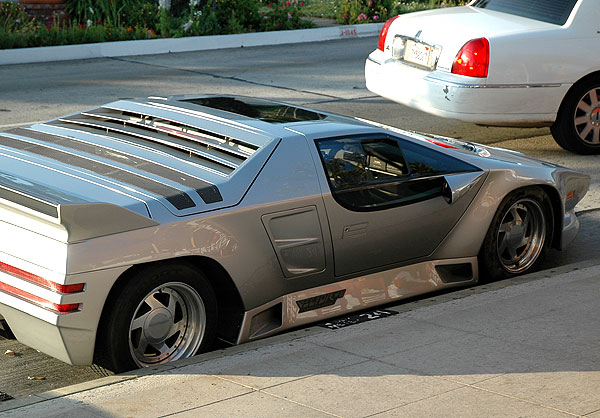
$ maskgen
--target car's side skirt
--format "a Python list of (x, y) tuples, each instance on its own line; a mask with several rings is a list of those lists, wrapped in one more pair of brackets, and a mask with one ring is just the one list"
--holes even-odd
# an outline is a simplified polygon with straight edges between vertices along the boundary
[(249, 311), (245, 313), (237, 343), (241, 343), (265, 337), (287, 329), (343, 315), (363, 309), (380, 305), (393, 301), (453, 286), (465, 285), (476, 282), (478, 277), (477, 257), (429, 261), (357, 277), (285, 295)]

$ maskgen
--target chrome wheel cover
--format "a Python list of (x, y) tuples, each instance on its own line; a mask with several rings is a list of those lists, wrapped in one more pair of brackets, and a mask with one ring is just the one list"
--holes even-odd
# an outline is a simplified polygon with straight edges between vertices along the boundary
[(546, 235), (546, 225), (544, 211), (537, 201), (525, 198), (514, 203), (504, 214), (497, 233), (497, 253), (502, 266), (511, 273), (516, 274), (524, 271), (533, 265), (542, 251)]
[(177, 282), (169, 282), (150, 291), (136, 309), (129, 327), (129, 346), (132, 357), (138, 366), (146, 367), (192, 356), (199, 348), (203, 339), (206, 326), (206, 311), (202, 299), (196, 290), (188, 284)]
[(593, 88), (586, 93), (579, 101), (575, 109), (574, 118), (573, 120), (575, 128), (580, 140), (590, 145), (600, 145), (600, 88)]

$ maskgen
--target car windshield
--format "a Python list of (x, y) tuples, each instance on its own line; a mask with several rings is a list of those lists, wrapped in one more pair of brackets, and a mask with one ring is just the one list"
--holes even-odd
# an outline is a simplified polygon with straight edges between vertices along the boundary
[(559, 25), (564, 25), (578, 0), (539, 0), (535, 1), (529, 0), (477, 0), (472, 6), (478, 8), (484, 8), (492, 10), (511, 14)]

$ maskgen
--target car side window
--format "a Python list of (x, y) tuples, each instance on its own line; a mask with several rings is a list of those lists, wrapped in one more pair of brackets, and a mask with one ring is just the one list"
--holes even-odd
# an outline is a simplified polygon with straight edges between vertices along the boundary
[(480, 169), (441, 152), (404, 140), (399, 140), (409, 167), (410, 172), (413, 177), (439, 176), (454, 173), (477, 171)]
[(444, 182), (443, 175), (453, 172), (473, 171), (478, 169), (470, 165), (443, 154), (415, 144), (392, 137), (342, 137), (316, 140), (316, 142), (333, 195), (337, 202), (348, 209), (356, 211), (374, 211), (414, 203), (440, 196)]

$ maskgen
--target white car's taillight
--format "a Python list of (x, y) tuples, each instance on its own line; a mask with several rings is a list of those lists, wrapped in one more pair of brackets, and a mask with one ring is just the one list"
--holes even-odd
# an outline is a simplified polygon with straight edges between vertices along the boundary
[(473, 77), (487, 77), (489, 65), (489, 41), (485, 38), (479, 38), (468, 41), (460, 50), (456, 56), (451, 71), (452, 73), (462, 75)]
[(385, 44), (389, 28), (394, 20), (398, 18), (400, 16), (395, 16), (387, 20), (382, 29), (379, 36), (378, 47), (379, 50), (384, 51), (385, 49)]

